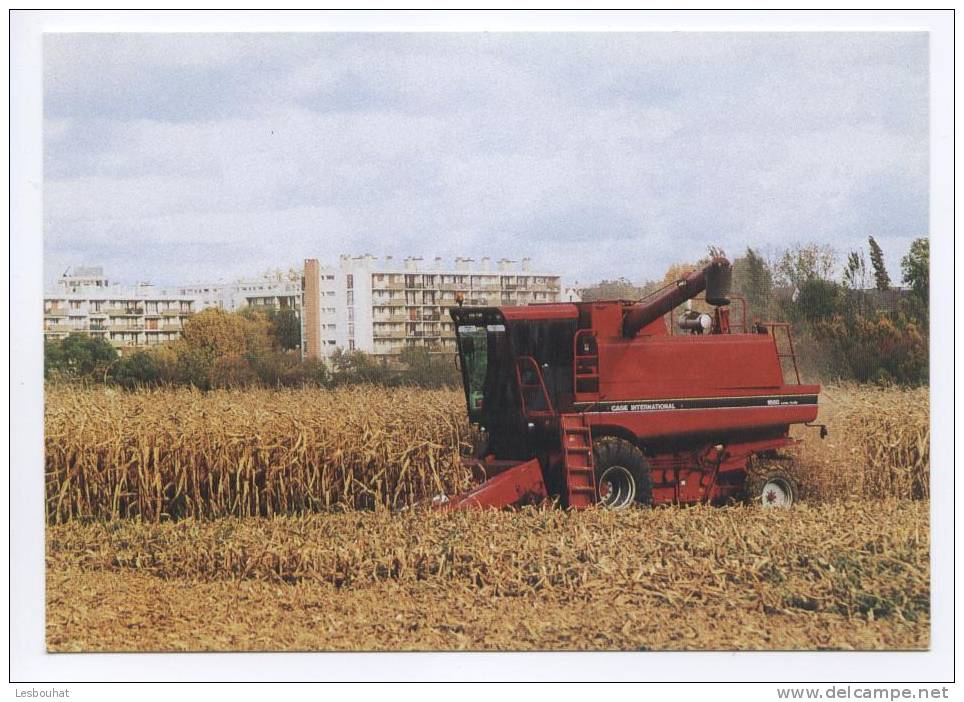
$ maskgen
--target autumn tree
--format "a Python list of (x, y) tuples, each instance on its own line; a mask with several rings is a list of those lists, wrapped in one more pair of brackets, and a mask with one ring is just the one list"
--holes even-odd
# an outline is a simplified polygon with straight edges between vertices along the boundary
[(258, 322), (238, 314), (234, 314), (215, 308), (208, 308), (186, 319), (180, 334), (184, 346), (199, 353), (212, 361), (219, 357), (243, 354), (247, 351), (252, 329)]
[(775, 266), (776, 282), (781, 285), (798, 288), (806, 281), (816, 279), (828, 280), (832, 277), (836, 262), (836, 253), (833, 248), (828, 245), (811, 243), (804, 245), (798, 244), (784, 251)]

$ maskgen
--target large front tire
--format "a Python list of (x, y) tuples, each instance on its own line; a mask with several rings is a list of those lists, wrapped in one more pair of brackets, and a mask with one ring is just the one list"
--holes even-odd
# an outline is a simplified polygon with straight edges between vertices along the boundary
[(597, 498), (598, 504), (609, 509), (625, 509), (633, 504), (652, 505), (652, 478), (650, 468), (642, 451), (629, 441), (616, 437), (601, 437), (593, 441)]

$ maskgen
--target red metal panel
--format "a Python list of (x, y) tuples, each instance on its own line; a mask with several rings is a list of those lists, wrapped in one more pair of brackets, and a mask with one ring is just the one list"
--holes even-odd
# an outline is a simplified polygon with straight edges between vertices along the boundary
[(547, 498), (547, 492), (544, 484), (541, 464), (538, 459), (531, 459), (499, 473), (468, 493), (455, 497), (443, 504), (439, 505), (439, 509), (446, 510), (489, 507), (496, 508), (526, 504), (535, 504)]
[(506, 320), (536, 320), (559, 319), (573, 319), (578, 318), (578, 309), (575, 304), (561, 303), (551, 303), (549, 304), (541, 304), (521, 306), (499, 307), (500, 311)]
[(600, 339), (599, 346), (601, 376), (600, 381), (600, 396), (608, 400), (670, 397), (723, 396), (738, 391), (751, 392), (774, 391), (784, 384), (781, 367), (770, 337), (765, 335), (688, 335), (639, 338), (631, 342)]

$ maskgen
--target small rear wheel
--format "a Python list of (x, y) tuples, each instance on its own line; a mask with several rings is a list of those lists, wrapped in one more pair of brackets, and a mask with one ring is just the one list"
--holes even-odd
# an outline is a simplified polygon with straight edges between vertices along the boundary
[(609, 509), (624, 509), (634, 504), (650, 505), (652, 501), (652, 484), (650, 468), (641, 450), (630, 442), (617, 437), (601, 437), (593, 441), (593, 450), (595, 465), (595, 474), (598, 504)]
[(764, 480), (759, 497), (764, 508), (789, 508), (794, 504), (798, 491), (794, 481), (784, 474), (775, 473), (770, 475)]

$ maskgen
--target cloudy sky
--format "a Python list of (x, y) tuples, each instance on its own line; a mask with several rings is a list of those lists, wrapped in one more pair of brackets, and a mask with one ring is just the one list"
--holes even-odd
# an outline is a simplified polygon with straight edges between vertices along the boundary
[(523, 258), (582, 282), (622, 276), (638, 281), (660, 277), (671, 263), (696, 259), (713, 243), (735, 256), (749, 244), (773, 255), (793, 242), (831, 243), (842, 255), (874, 235), (884, 248), (893, 279), (911, 240), (928, 232), (928, 42), (923, 33), (726, 34), (705, 33), (479, 34), (47, 34), (44, 44), (44, 252), (48, 282), (70, 265), (102, 264), (115, 280), (166, 283), (234, 278), (315, 258), (334, 263), (340, 253)]

